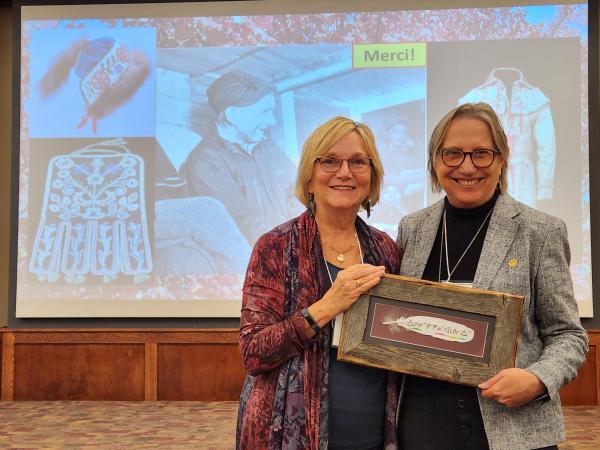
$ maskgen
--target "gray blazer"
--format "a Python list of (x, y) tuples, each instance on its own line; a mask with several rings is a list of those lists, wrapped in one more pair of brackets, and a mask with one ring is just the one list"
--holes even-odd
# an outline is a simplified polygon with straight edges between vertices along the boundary
[[(501, 194), (497, 200), (490, 221), (474, 279), (474, 287), (511, 293), (525, 296), (524, 310), (515, 367), (525, 368), (536, 375), (547, 387), (549, 399), (537, 400), (518, 408), (508, 408), (493, 400), (484, 399), (478, 390), (479, 403), (489, 443), (491, 449), (530, 449), (553, 445), (565, 439), (565, 430), (559, 394), (559, 389), (575, 377), (579, 366), (584, 362), (588, 347), (588, 337), (580, 322), (569, 270), (570, 256), (566, 227), (563, 221), (522, 204), (506, 194)], [(400, 274), (421, 278), (432, 248), (443, 210), (443, 199), (431, 206), (404, 217), (400, 222), (397, 243), (404, 251)], [(511, 268), (507, 262), (515, 258), (518, 264)]]

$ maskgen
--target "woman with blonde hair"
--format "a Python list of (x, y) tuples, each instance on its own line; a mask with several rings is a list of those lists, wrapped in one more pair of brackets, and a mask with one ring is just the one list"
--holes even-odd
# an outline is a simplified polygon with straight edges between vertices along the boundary
[(335, 117), (317, 128), (305, 142), (298, 170), (296, 196), (308, 208), (303, 214), (275, 228), (258, 239), (251, 256), (244, 284), (240, 329), (240, 346), (244, 365), (248, 373), (240, 401), (237, 435), (237, 448), (252, 449), (306, 448), (313, 449), (339, 448), (378, 449), (395, 444), (396, 376), (383, 371), (340, 362), (336, 360), (337, 349), (331, 345), (333, 319), (352, 305), (361, 294), (377, 284), (384, 273), (397, 273), (401, 256), (397, 247), (390, 237), (368, 225), (356, 215), (361, 207), (368, 212), (378, 201), (383, 175), (383, 170), (372, 133), (367, 126), (343, 117)]

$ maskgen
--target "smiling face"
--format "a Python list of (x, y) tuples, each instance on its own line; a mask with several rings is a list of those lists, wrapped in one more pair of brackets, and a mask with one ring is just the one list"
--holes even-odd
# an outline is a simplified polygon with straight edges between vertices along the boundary
[[(500, 156), (496, 155), (491, 166), (484, 168), (478, 168), (473, 165), (468, 155), (459, 167), (448, 167), (444, 163), (439, 152), (435, 159), (435, 171), (440, 184), (446, 194), (451, 205), (461, 208), (471, 208), (479, 206), (491, 199), (496, 188), (504, 162)], [(478, 149), (495, 149), (494, 141), (488, 124), (482, 120), (470, 117), (458, 117), (451, 122), (442, 145), (442, 149), (455, 148), (468, 153)]]
[[(350, 171), (347, 161), (344, 161), (337, 172), (332, 173), (324, 172), (318, 161), (314, 163), (312, 175), (308, 188), (309, 193), (314, 194), (317, 216), (332, 214), (333, 215), (345, 212), (356, 214), (361, 204), (370, 194), (371, 174), (372, 169), (370, 166), (364, 173), (354, 173)], [(331, 156), (342, 159), (348, 159), (354, 157), (370, 157), (358, 132), (352, 131), (341, 138), (321, 156)]]

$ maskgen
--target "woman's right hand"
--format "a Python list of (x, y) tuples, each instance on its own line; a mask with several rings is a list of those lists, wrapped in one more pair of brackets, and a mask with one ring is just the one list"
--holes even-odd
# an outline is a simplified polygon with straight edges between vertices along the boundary
[(385, 273), (385, 266), (375, 266), (368, 264), (356, 264), (343, 270), (339, 271), (335, 281), (331, 287), (321, 299), (313, 304), (307, 310), (320, 327), (323, 327), (340, 313), (344, 312), (365, 292), (377, 284)]

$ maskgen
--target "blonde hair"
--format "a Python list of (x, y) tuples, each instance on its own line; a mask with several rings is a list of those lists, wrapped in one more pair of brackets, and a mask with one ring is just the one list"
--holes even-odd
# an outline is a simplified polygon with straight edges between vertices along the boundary
[(299, 164), (295, 190), (296, 196), (301, 203), (308, 206), (310, 196), (308, 191), (308, 187), (312, 177), (315, 161), (326, 153), (336, 142), (349, 133), (354, 131), (361, 137), (368, 155), (372, 160), (372, 167), (369, 197), (362, 202), (361, 206), (366, 209), (368, 202), (372, 208), (378, 202), (383, 181), (384, 170), (376, 147), (374, 135), (368, 126), (341, 116), (337, 116), (324, 123), (314, 130), (306, 140), (303, 146), (301, 158)]
[(507, 176), (508, 162), (510, 151), (507, 138), (499, 118), (490, 105), (486, 103), (481, 102), (479, 103), (466, 103), (458, 106), (447, 113), (438, 123), (434, 129), (431, 136), (428, 149), (428, 167), (432, 188), (435, 192), (440, 192), (442, 188), (437, 177), (435, 169), (435, 161), (443, 145), (449, 127), (453, 120), (462, 117), (472, 118), (480, 120), (484, 122), (488, 125), (494, 142), (495, 148), (500, 153), (500, 157), (504, 163), (502, 166), (499, 181), (501, 192), (505, 192), (507, 185)]

